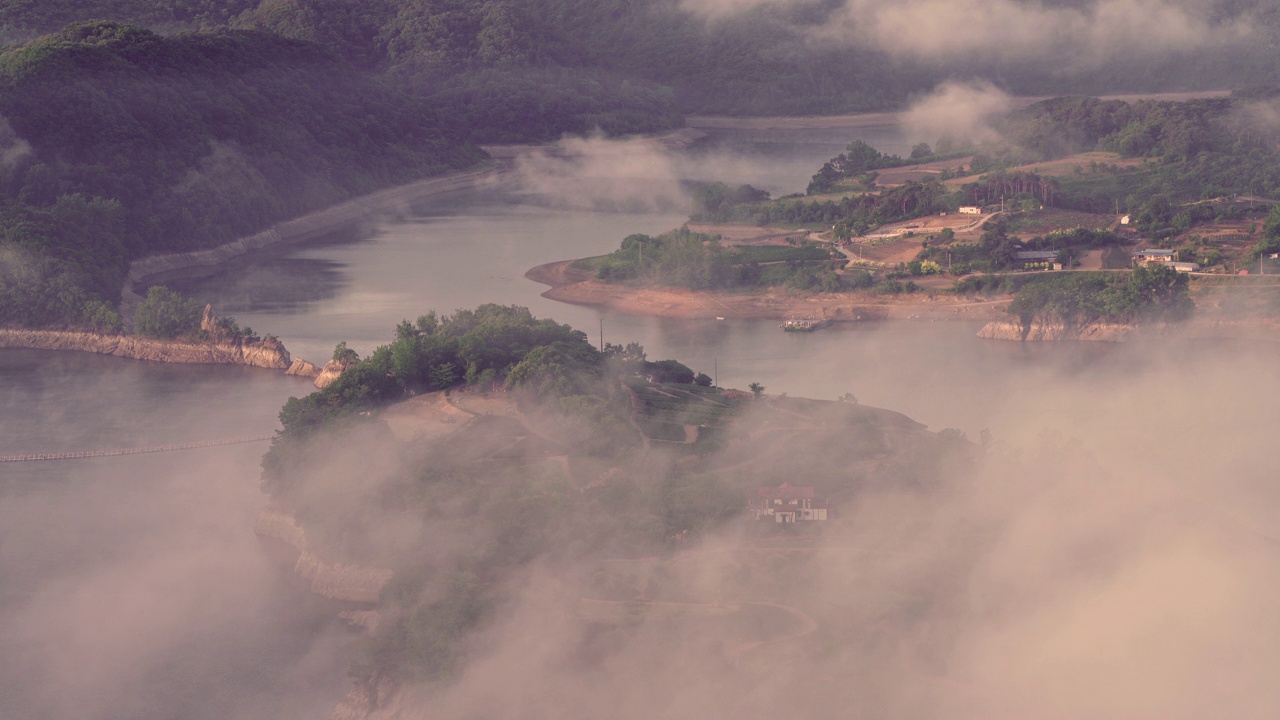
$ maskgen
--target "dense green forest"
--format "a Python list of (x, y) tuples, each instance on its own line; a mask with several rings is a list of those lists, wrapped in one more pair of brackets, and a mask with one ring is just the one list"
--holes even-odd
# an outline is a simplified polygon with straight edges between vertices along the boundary
[[(70, 22), (104, 18), (170, 30), (229, 26), (264, 30), (325, 45), (355, 63), (392, 72), (427, 95), (442, 93), (445, 85), (472, 98), (451, 105), (456, 111), (502, 107), (501, 98), (483, 98), (488, 70), (537, 70), (523, 81), (553, 91), (558, 85), (541, 81), (547, 71), (572, 70), (597, 82), (615, 105), (633, 105), (658, 88), (668, 88), (683, 112), (798, 115), (893, 107), (951, 77), (988, 77), (1019, 94), (1099, 93), (1106, 91), (1213, 88), (1270, 81), (1274, 67), (1280, 12), (1268, 3), (1212, 0), (1190, 18), (1211, 41), (1170, 43), (1151, 53), (1131, 52), (1141, 36), (1099, 48), (1079, 47), (996, 48), (994, 53), (983, 44), (958, 57), (933, 53), (928, 37), (897, 39), (865, 36), (859, 21), (872, 26), (875, 17), (860, 18), (844, 0), (750, 3), (735, 12), (700, 12), (701, 3), (676, 0), (190, 0), (43, 0), (7, 3), (0, 11), (0, 28), (15, 42), (58, 29)], [(1052, 27), (1055, 12), (1070, 11), (1086, 22), (1103, 22), (1093, 0), (1056, 0), (1050, 3), (1014, 3)], [(592, 114), (588, 107), (599, 94), (577, 92), (557, 103), (579, 104), (575, 113)], [(1088, 58), (1062, 56), (1092, 53), (1112, 59), (1095, 67)]]
[(375, 189), (475, 163), (484, 155), (425, 103), (396, 90), (317, 45), (246, 30), (167, 37), (111, 22), (77, 25), (0, 54), (0, 138), (5, 160), (0, 184), (0, 324), (111, 326), (102, 309), (117, 303), (130, 260), (146, 254), (205, 247), (260, 230), (274, 222)]

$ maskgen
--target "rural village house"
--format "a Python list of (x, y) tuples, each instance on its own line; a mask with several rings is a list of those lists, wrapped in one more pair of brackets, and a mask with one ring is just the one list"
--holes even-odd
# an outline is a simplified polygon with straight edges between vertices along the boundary
[(1135, 265), (1144, 265), (1172, 263), (1175, 259), (1175, 251), (1171, 249), (1145, 249), (1138, 252), (1133, 253), (1132, 257)]
[(749, 509), (756, 520), (771, 519), (778, 524), (815, 521), (824, 521), (828, 519), (828, 506), (826, 500), (814, 500), (815, 492), (813, 486), (793, 486), (786, 482), (777, 487), (757, 487), (756, 497), (749, 501)]

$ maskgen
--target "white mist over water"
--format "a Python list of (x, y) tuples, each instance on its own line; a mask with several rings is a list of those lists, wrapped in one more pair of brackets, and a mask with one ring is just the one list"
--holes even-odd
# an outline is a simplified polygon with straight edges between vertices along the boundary
[[(1216, 700), (1242, 717), (1266, 717), (1279, 637), (1268, 611), (1275, 586), (1271, 547), (1280, 533), (1277, 461), (1265, 452), (1280, 416), (1270, 400), (1280, 389), (1280, 374), (1269, 345), (1168, 340), (1125, 346), (1031, 346), (977, 340), (973, 322), (898, 323), (811, 334), (784, 334), (770, 321), (678, 321), (627, 316), (550, 302), (522, 273), (538, 263), (608, 252), (628, 233), (659, 233), (684, 221), (682, 212), (626, 213), (487, 204), (480, 199), (431, 216), (384, 224), (361, 241), (277, 250), (269, 273), (238, 270), (189, 287), (200, 298), (262, 332), (277, 333), (294, 353), (320, 363), (342, 339), (364, 354), (388, 339), (398, 320), (490, 302), (521, 304), (586, 332), (616, 343), (639, 340), (654, 360), (672, 356), (737, 388), (761, 381), (769, 392), (832, 399), (850, 391), (866, 404), (899, 410), (932, 427), (993, 432), (997, 449), (1031, 469), (1012, 478), (997, 476), (965, 497), (867, 498), (849, 509), (848, 543), (897, 544), (900, 554), (876, 565), (829, 550), (812, 568), (823, 579), (811, 593), (867, 621), (927, 597), (920, 625), (898, 637), (899, 661), (930, 655), (932, 684), (911, 686), (884, 655), (836, 655), (817, 665), (801, 663), (745, 698), (773, 699), (800, 686), (832, 693), (831, 678), (844, 675), (844, 690), (794, 710), (820, 717), (835, 702), (892, 717), (1003, 717), (1060, 706), (1062, 717), (1194, 717)], [(0, 468), (0, 694), (23, 718), (322, 718), (343, 690), (352, 640), (323, 608), (310, 608), (251, 536), (252, 519), (265, 500), (258, 489), (258, 445), (134, 458)], [(147, 365), (113, 358), (2, 350), (0, 357), (0, 453), (142, 445), (271, 432), (285, 397), (311, 391), (306, 382), (258, 370)], [(479, 698), (497, 679), (541, 702), (555, 703), (553, 675), (509, 672), (523, 646), (500, 637), (449, 701), (454, 709), (502, 708), (510, 692)], [(699, 678), (673, 671), (630, 685), (620, 673), (603, 698), (579, 675), (565, 686), (602, 709)], [(777, 183), (798, 173), (768, 163), (738, 158), (731, 181)], [(969, 515), (1006, 523), (992, 549), (956, 542)], [(533, 594), (502, 629), (525, 629), (551, 617), (544, 598)], [(1091, 664), (1120, 644), (1133, 647), (1110, 677)], [(953, 577), (937, 574), (937, 561), (960, 556), (974, 571)], [(616, 666), (644, 680), (642, 656), (623, 656)], [(824, 160), (833, 153), (807, 144), (795, 154)], [(1127, 684), (1131, 713), (1118, 712)], [(1208, 676), (1223, 692), (1196, 685)]]
[[(316, 718), (325, 716), (343, 691), (351, 633), (337, 624), (333, 608), (316, 602), (284, 572), (251, 531), (264, 502), (257, 477), (265, 442), (189, 451), (112, 458), (0, 464), (0, 665), (1, 716), (17, 718), (196, 719)], [(205, 439), (269, 434), (276, 426), (275, 413), (289, 394), (305, 390), (305, 384), (253, 369), (152, 364), (84, 354), (5, 349), (0, 354), (0, 454), (137, 447)]]

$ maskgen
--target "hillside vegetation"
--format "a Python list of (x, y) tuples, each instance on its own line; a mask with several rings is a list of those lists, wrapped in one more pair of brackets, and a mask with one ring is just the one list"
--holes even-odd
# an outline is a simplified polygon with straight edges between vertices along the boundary
[(137, 28), (102, 22), (75, 26), (0, 54), (0, 138), (5, 158), (0, 183), (0, 323), (24, 325), (96, 325), (118, 300), (129, 261), (142, 255), (206, 247), (261, 230), (273, 223), (377, 188), (476, 163), (483, 155), (423, 102), (402, 93), (317, 45), (257, 32), (233, 31), (165, 37)]
[[(357, 64), (393, 72), (426, 95), (447, 99), (469, 97), (450, 106), (483, 121), (478, 109), (568, 110), (577, 117), (643, 102), (645, 115), (662, 108), (643, 99), (656, 89), (667, 88), (682, 112), (789, 115), (879, 109), (898, 105), (952, 76), (999, 78), (1002, 86), (1022, 95), (1241, 86), (1270, 80), (1280, 15), (1269, 3), (1214, 0), (1193, 14), (1204, 34), (1225, 33), (1247, 21), (1251, 31), (1247, 36), (1195, 44), (1190, 37), (1157, 53), (1135, 52), (1124, 46), (1039, 48), (1044, 57), (1029, 56), (1015, 41), (959, 56), (934, 53), (930, 43), (960, 42), (965, 29), (954, 28), (955, 37), (929, 39), (928, 12), (918, 19), (920, 37), (866, 37), (852, 6), (840, 0), (762, 3), (698, 3), (674, 0), (165, 0), (45, 0), (39, 3), (13, 3), (0, 8), (0, 24), (14, 40), (56, 30), (68, 22), (107, 19), (167, 29), (233, 27), (256, 29), (323, 44)], [(484, 90), (493, 68), (522, 74), (512, 88), (534, 85), (550, 95), (545, 106), (522, 96), (509, 102)], [(1046, 23), (1065, 10), (1089, 22), (1102, 22), (1093, 0), (1058, 0), (1052, 3), (1013, 2), (1028, 14), (1043, 13)], [(1060, 52), (1114, 54), (1112, 63), (1063, 62)], [(563, 70), (571, 71), (573, 83), (594, 82), (600, 86), (562, 94)]]

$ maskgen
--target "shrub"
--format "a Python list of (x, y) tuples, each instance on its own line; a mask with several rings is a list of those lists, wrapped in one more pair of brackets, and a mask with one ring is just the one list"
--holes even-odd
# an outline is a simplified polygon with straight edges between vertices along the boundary
[(201, 310), (196, 302), (162, 286), (152, 286), (137, 310), (135, 316), (135, 329), (138, 334), (148, 337), (164, 339), (171, 339), (186, 335), (194, 335), (200, 330)]

